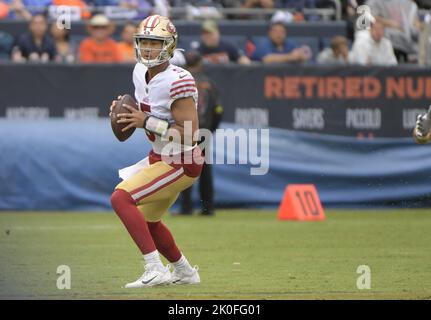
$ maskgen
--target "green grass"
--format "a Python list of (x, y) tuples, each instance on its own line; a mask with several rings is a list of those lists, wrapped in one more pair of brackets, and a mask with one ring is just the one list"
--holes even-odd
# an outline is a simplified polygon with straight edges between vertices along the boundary
[[(202, 283), (197, 286), (172, 286), (148, 288), (140, 290), (123, 289), (123, 284), (137, 279), (143, 271), (140, 254), (117, 217), (111, 213), (0, 213), (0, 299), (18, 298), (29, 299), (431, 299), (431, 212), (423, 210), (359, 211), (327, 211), (325, 222), (280, 222), (275, 219), (275, 212), (261, 211), (230, 210), (218, 212), (216, 217), (166, 217), (165, 221), (172, 231), (178, 244), (191, 263), (199, 265)], [(72, 289), (68, 290), (57, 290), (57, 266), (65, 264), (71, 268)], [(358, 290), (356, 286), (357, 275), (356, 270), (359, 265), (368, 265), (371, 269), (371, 290)]]

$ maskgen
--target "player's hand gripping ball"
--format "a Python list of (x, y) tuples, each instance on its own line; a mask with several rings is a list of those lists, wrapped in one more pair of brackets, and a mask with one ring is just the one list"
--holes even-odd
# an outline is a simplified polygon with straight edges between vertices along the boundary
[(128, 139), (132, 135), (136, 128), (136, 127), (130, 125), (126, 122), (117, 122), (120, 120), (125, 119), (118, 115), (125, 114), (132, 114), (133, 110), (138, 111), (138, 106), (136, 100), (130, 95), (126, 94), (118, 97), (118, 100), (114, 100), (111, 105), (110, 109), (110, 113), (111, 125), (113, 132), (119, 141), (124, 141)]

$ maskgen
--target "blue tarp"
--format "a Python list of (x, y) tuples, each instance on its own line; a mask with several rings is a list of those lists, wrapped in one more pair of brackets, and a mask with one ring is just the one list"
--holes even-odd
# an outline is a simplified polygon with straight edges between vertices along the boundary
[[(354, 138), (298, 132), (271, 128), (269, 140), (269, 172), (265, 175), (250, 176), (250, 165), (228, 164), (214, 165), (215, 187), (215, 201), (217, 206), (244, 207), (278, 207), (286, 185), (293, 183), (312, 183), (316, 185), (322, 201), (326, 206), (401, 205), (431, 206), (431, 145), (417, 146), (408, 138), (361, 140)], [(0, 120), (0, 210), (110, 210), (110, 194), (119, 180), (117, 170), (134, 163), (146, 156), (150, 147), (142, 130), (137, 130), (129, 140), (123, 143), (118, 142), (112, 134), (109, 119), (93, 120), (74, 120), (53, 119), (49, 120), (18, 121)], [(236, 128), (232, 124), (224, 123), (221, 128)], [(197, 191), (194, 195), (197, 204)]]

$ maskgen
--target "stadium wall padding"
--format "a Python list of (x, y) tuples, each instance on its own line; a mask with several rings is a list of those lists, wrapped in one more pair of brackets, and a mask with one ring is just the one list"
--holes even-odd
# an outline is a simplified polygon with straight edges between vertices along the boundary
[[(315, 183), (324, 206), (431, 206), (431, 145), (415, 145), (410, 138), (380, 138), (359, 140), (355, 138), (300, 132), (271, 128), (269, 132), (269, 172), (265, 175), (250, 176), (251, 164), (219, 164), (213, 166), (215, 181), (215, 200), (217, 207), (277, 207), (282, 197), (285, 186), (291, 183)], [(62, 119), (13, 121), (2, 119), (0, 123), (0, 210), (110, 210), (110, 194), (119, 180), (117, 170), (134, 163), (145, 157), (150, 147), (142, 130), (137, 130), (129, 140), (123, 143), (117, 141), (112, 133), (108, 119), (75, 121)], [(236, 128), (233, 123), (223, 123), (222, 128)], [(193, 200), (198, 203), (196, 187)]]
[[(261, 127), (274, 127), (291, 130), (348, 136), (398, 137), (410, 137), (418, 114), (426, 110), (431, 100), (431, 76), (429, 69), (412, 66), (385, 67), (339, 66), (260, 66), (244, 66), (228, 65), (207, 67), (206, 72), (216, 85), (220, 95), (220, 101), (224, 108), (224, 121), (233, 122), (239, 125)], [(133, 65), (77, 65), (55, 64), (0, 64), (0, 116), (11, 119), (36, 117), (95, 118), (108, 116), (108, 108), (113, 98), (121, 94), (134, 92), (132, 77)]]

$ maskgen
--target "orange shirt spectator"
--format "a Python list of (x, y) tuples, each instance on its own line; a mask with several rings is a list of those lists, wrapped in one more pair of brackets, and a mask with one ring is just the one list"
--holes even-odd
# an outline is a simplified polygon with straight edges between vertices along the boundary
[(0, 0), (0, 19), (3, 19), (8, 17), (9, 13), (9, 9), (8, 5), (4, 3), (4, 2)]
[(135, 61), (135, 51), (133, 44), (129, 44), (124, 42), (120, 42), (119, 44), (118, 42), (118, 48), (120, 51), (124, 61)]
[(81, 10), (81, 17), (84, 19), (88, 19), (90, 16), (90, 12), (87, 7), (86, 3), (82, 0), (53, 0), (53, 5), (58, 6), (64, 6), (79, 7)]
[(122, 62), (123, 58), (119, 49), (118, 45), (115, 41), (111, 39), (107, 39), (101, 42), (99, 42), (91, 38), (87, 38), (81, 42), (79, 53), (81, 62), (92, 63), (105, 63)]
[(108, 18), (100, 13), (91, 18), (88, 27), (89, 37), (82, 41), (79, 50), (80, 61), (87, 63), (109, 63), (122, 62), (123, 58), (117, 44), (110, 36), (114, 31), (114, 27)]

